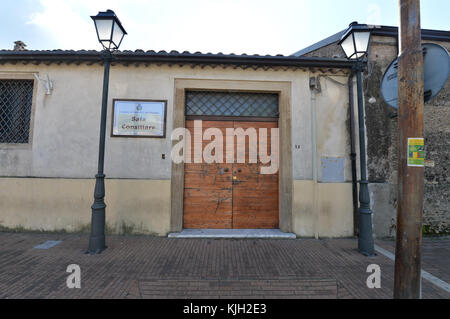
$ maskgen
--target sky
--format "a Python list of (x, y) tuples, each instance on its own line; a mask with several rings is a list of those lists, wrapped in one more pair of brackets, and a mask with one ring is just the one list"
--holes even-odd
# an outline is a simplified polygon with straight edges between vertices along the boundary
[[(93, 21), (89, 17), (107, 9), (113, 9), (128, 33), (121, 44), (120, 50), (170, 50), (198, 52), (274, 55), (279, 54), (288, 55), (344, 29), (353, 21), (370, 24), (398, 26), (399, 22), (398, 0), (201, 0), (0, 0), (0, 49), (13, 49), (14, 41), (21, 40), (25, 42), (30, 50), (73, 49), (102, 49), (97, 40)], [(427, 29), (450, 30), (450, 0), (421, 0), (421, 27)]]

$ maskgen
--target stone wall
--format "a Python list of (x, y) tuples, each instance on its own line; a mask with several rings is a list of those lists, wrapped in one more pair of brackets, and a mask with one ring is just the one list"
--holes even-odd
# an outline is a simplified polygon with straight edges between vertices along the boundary
[[(373, 36), (370, 43), (368, 68), (364, 75), (364, 85), (367, 143), (367, 162), (372, 206), (374, 214), (373, 219), (375, 236), (382, 237), (395, 235), (397, 199), (397, 166), (398, 157), (397, 110), (386, 104), (383, 100), (380, 89), (383, 74), (391, 62), (398, 54), (397, 39), (392, 37)], [(435, 98), (425, 104), (424, 111), (424, 127), (426, 158), (424, 194), (423, 227), (425, 233), (450, 233), (450, 188), (448, 172), (450, 161), (450, 80), (445, 86)], [(335, 43), (306, 54), (307, 56), (338, 57), (345, 57), (341, 48)], [(423, 40), (423, 43), (434, 42), (450, 49), (450, 43)]]

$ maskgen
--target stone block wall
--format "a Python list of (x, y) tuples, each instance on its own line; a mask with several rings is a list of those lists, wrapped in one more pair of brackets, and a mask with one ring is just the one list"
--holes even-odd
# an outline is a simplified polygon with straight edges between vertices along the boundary
[[(398, 141), (397, 110), (391, 107), (383, 101), (380, 88), (383, 75), (388, 66), (398, 56), (398, 45), (396, 37), (372, 36), (369, 48), (369, 60), (367, 70), (364, 75), (364, 89), (367, 141), (367, 163), (373, 212), (374, 232), (377, 237), (394, 236), (396, 227), (398, 156)], [(450, 233), (450, 178), (448, 172), (450, 165), (450, 80), (444, 87), (437, 96), (425, 104), (424, 111), (424, 128), (426, 159), (424, 186), (423, 226), (424, 233), (433, 234)], [(338, 44), (334, 43), (309, 53), (305, 56), (340, 57), (346, 57)], [(450, 50), (450, 42), (439, 42), (423, 40), (423, 43), (436, 43)]]

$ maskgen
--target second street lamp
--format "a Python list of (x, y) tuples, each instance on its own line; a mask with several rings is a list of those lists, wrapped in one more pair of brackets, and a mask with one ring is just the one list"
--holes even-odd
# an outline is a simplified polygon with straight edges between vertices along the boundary
[(104, 201), (105, 192), (104, 177), (104, 159), (105, 143), (106, 127), (107, 107), (108, 93), (110, 64), (113, 57), (112, 52), (118, 49), (126, 32), (116, 15), (111, 9), (104, 12), (100, 12), (95, 16), (90, 16), (94, 21), (98, 39), (104, 49), (102, 52), (102, 58), (104, 62), (104, 72), (101, 117), (98, 165), (98, 171), (96, 175), (96, 180), (94, 194), (94, 202), (92, 206), (91, 230), (89, 243), (89, 247), (87, 253), (94, 254), (100, 253), (106, 248), (105, 241), (105, 211), (106, 205)]
[(370, 32), (366, 26), (353, 22), (349, 27), (342, 37), (339, 43), (348, 59), (354, 62), (353, 70), (356, 74), (357, 78), (358, 116), (360, 148), (360, 184), (359, 201), (360, 201), (358, 218), (359, 222), (358, 251), (363, 255), (370, 256), (374, 256), (374, 244), (372, 232), (372, 212), (370, 208), (370, 200), (366, 169), (366, 154), (365, 131), (364, 121), (365, 123), (362, 84), (362, 73), (364, 70), (364, 63), (363, 59), (367, 54), (370, 37)]
[(99, 42), (101, 43), (105, 51), (111, 52), (118, 49), (126, 32), (113, 10), (108, 10), (104, 12), (100, 12), (95, 16), (90, 16), (94, 21)]

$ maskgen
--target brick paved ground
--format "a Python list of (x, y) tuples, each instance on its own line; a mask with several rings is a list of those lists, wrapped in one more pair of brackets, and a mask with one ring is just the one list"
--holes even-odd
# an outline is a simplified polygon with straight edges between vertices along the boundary
[[(450, 283), (450, 236), (444, 236), (440, 237), (427, 237), (423, 238), (422, 255), (422, 268), (445, 282)], [(395, 253), (395, 240), (384, 239), (386, 240), (377, 240), (376, 244), (392, 253)]]
[[(0, 233), (0, 298), (392, 298), (394, 263), (384, 256), (364, 257), (357, 252), (355, 239), (316, 240), (312, 239), (281, 240), (229, 239), (176, 239), (142, 236), (107, 236), (108, 249), (101, 254), (92, 256), (84, 254), (88, 244), (88, 234), (52, 234)], [(450, 239), (429, 248), (424, 240), (424, 269), (444, 280), (449, 276), (448, 255)], [(66, 266), (74, 263), (81, 266), (81, 289), (67, 289), (66, 284)], [(373, 262), (381, 266), (381, 289), (368, 289), (365, 283), (367, 276), (366, 267)], [(423, 298), (450, 298), (449, 294), (428, 282), (423, 281)], [(62, 240), (61, 244), (46, 250), (32, 249), (47, 240)], [(391, 249), (392, 241), (377, 241), (386, 249)], [(443, 258), (434, 256), (433, 250), (439, 254), (445, 254)]]

